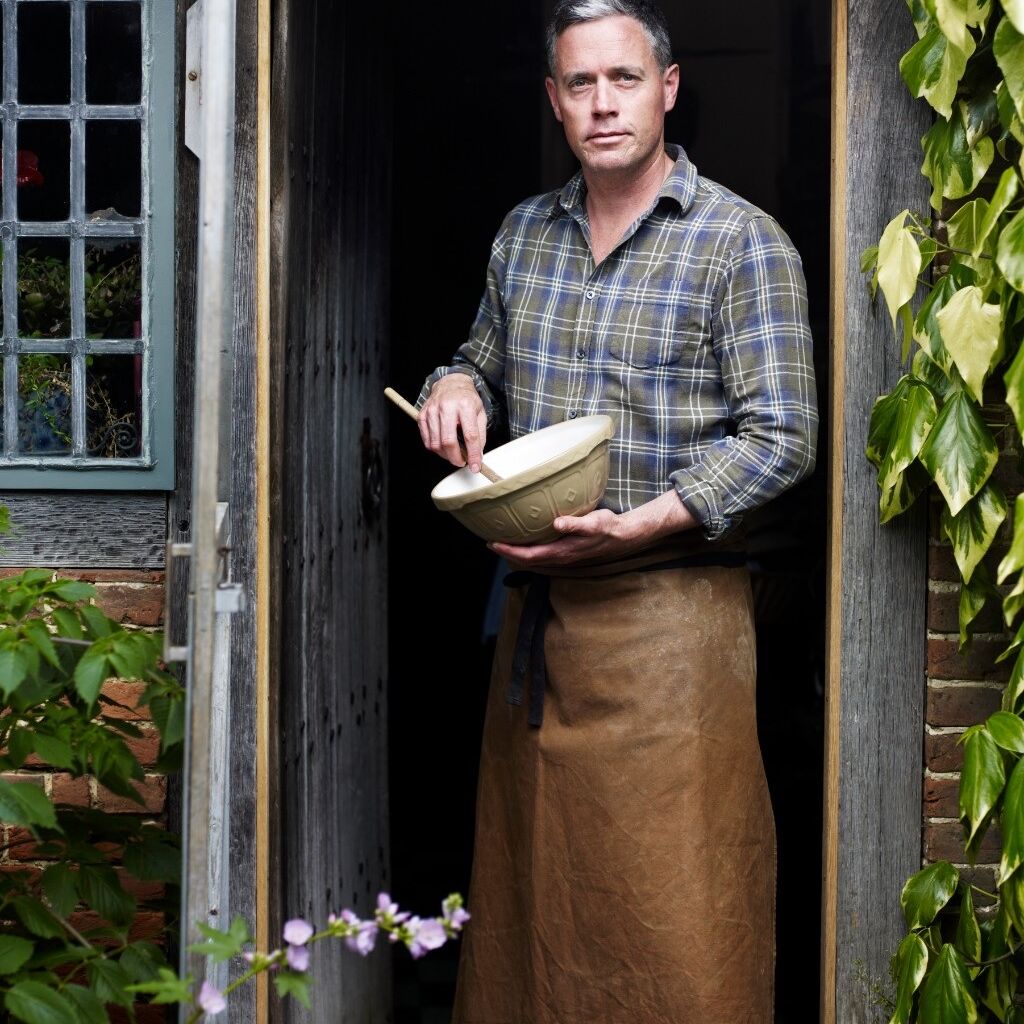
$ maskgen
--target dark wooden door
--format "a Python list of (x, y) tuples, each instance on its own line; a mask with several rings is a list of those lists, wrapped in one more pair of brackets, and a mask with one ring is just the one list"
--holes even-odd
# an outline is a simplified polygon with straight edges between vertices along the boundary
[[(275, 156), (273, 208), (277, 412), (274, 439), (280, 462), (276, 492), (280, 559), (277, 692), (279, 726), (279, 911), (282, 918), (302, 915), (319, 925), (344, 907), (369, 915), (388, 879), (386, 708), (386, 561), (384, 493), (385, 383), (388, 342), (391, 132), (387, 33), (381, 7), (324, 0), (278, 0), (276, 11), (271, 143)], [(314, 1010), (309, 1014), (289, 1003), (281, 1019), (368, 1024), (390, 1020), (390, 957), (385, 949), (365, 960), (326, 942), (313, 954)]]

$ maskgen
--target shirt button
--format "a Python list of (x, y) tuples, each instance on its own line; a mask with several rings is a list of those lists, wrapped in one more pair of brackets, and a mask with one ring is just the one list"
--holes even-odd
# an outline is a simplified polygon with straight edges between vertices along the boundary
[(574, 419), (576, 418), (578, 414), (576, 410), (573, 410), (569, 412), (568, 417), (570, 419)]
[(576, 353), (576, 354), (579, 359), (586, 359), (586, 350), (583, 348), (579, 348)]
[(592, 288), (586, 291), (585, 295), (588, 300), (593, 299), (595, 295), (595, 292)]

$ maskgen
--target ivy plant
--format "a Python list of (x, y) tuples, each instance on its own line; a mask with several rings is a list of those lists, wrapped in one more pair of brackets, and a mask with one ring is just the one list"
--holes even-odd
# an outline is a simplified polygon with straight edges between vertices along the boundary
[[(103, 1024), (115, 1006), (134, 1020), (132, 985), (151, 982), (171, 967), (158, 943), (132, 937), (132, 926), (140, 909), (162, 912), (165, 929), (175, 926), (181, 848), (178, 839), (147, 819), (137, 784), (145, 775), (130, 743), (145, 736), (133, 719), (137, 713), (104, 693), (103, 684), (111, 675), (143, 682), (140, 704), (148, 707), (160, 735), (160, 771), (173, 770), (180, 759), (184, 724), (182, 687), (161, 665), (159, 636), (139, 630), (125, 630), (94, 605), (95, 588), (83, 582), (55, 578), (49, 570), (35, 569), (0, 581), (0, 773), (0, 820), (5, 826), (0, 854), (6, 863), (0, 877), (0, 1002), (2, 1019), (35, 1024)], [(35, 782), (14, 773), (35, 759), (74, 778), (91, 778), (111, 792), (138, 805), (139, 814), (113, 814), (88, 806), (60, 805)], [(165, 895), (148, 901), (134, 895), (141, 883), (162, 883)], [(7, 526), (6, 510), (1, 511), (0, 530)]]
[[(964, 733), (959, 805), (967, 857), (973, 863), (986, 832), (998, 822), (1003, 844), (994, 893), (983, 892), (947, 862), (930, 865), (907, 881), (901, 897), (908, 931), (892, 960), (895, 995), (891, 1024), (1024, 1023), (1024, 1010), (1013, 1001), (1024, 959), (1024, 755), (1024, 494), (1011, 503), (992, 476), (1015, 425), (1018, 449), (1024, 417), (1024, 0), (907, 0), (918, 41), (902, 58), (899, 69), (913, 95), (928, 101), (937, 116), (922, 140), (923, 173), (931, 184), (930, 212), (903, 210), (888, 223), (877, 246), (865, 252), (862, 264), (873, 292), (880, 290), (910, 369), (890, 392), (875, 402), (866, 453), (877, 468), (882, 522), (903, 513), (933, 481), (944, 499), (940, 528), (950, 543), (962, 580), (959, 605), (960, 646), (969, 643), (972, 625), (988, 601), (999, 601), (1012, 641), (1000, 657), (1013, 663), (999, 712)], [(993, 575), (983, 561), (1001, 529), (1011, 536), (1010, 548)]]

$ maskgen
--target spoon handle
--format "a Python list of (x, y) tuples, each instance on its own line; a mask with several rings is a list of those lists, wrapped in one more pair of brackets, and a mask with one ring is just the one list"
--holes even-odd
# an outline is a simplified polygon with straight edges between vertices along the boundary
[[(392, 388), (386, 387), (384, 392), (385, 396), (415, 421), (419, 421), (419, 413), (414, 406)], [(481, 460), (480, 473), (491, 482), (499, 482), (502, 478)], [(460, 440), (460, 447), (463, 457), (467, 457), (465, 447)]]

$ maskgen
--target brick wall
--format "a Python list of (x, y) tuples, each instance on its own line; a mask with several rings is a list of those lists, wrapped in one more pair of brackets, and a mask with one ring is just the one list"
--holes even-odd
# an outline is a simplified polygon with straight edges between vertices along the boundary
[[(1009, 660), (997, 665), (996, 659), (1009, 643), (997, 601), (990, 600), (974, 625), (974, 639), (963, 652), (958, 654), (960, 577), (951, 548), (940, 532), (941, 496), (932, 495), (928, 567), (926, 717), (924, 737), (923, 862), (948, 860), (961, 867), (964, 876), (988, 891), (995, 891), (995, 870), (999, 857), (999, 829), (990, 827), (973, 868), (967, 867), (958, 809), (959, 772), (962, 764), (962, 747), (956, 744), (966, 727), (982, 722), (1000, 707), (1001, 694), (1013, 663)], [(1005, 418), (995, 425), (1003, 449), (993, 479), (1005, 493), (1012, 511), (1014, 496), (1024, 489), (1015, 446), (1015, 434)], [(1010, 537), (1010, 522), (1006, 521), (984, 561), (994, 581), (999, 560), (1006, 554)]]
[[(112, 793), (93, 779), (75, 779), (65, 772), (53, 770), (33, 754), (20, 772), (3, 774), (8, 781), (30, 781), (41, 787), (57, 803), (98, 808), (112, 813), (140, 815), (144, 820), (166, 824), (167, 779), (148, 771), (143, 783), (135, 783), (145, 801), (145, 807)], [(92, 583), (97, 589), (96, 603), (107, 616), (123, 624), (152, 630), (162, 625), (164, 601), (164, 573), (160, 571), (56, 569), (53, 575)], [(138, 739), (126, 737), (126, 742), (145, 770), (156, 763), (160, 740), (146, 708), (136, 707), (143, 684), (113, 679), (105, 684), (103, 692), (126, 708), (105, 707), (106, 715), (131, 720), (144, 735)], [(48, 862), (39, 859), (28, 830), (4, 827), (4, 852), (0, 857), (0, 870), (42, 871)], [(148, 909), (138, 913), (130, 933), (132, 938), (158, 939), (164, 923), (162, 914)], [(163, 887), (156, 883), (141, 883), (121, 875), (126, 889), (141, 901), (159, 899)], [(139, 1007), (136, 1014), (139, 1024), (165, 1021), (168, 1015), (161, 1007)], [(71, 916), (71, 923), (89, 929), (99, 923), (94, 914), (81, 912)], [(0, 578), (22, 573), (20, 568), (0, 568)], [(122, 1019), (112, 1009), (112, 1020)]]

